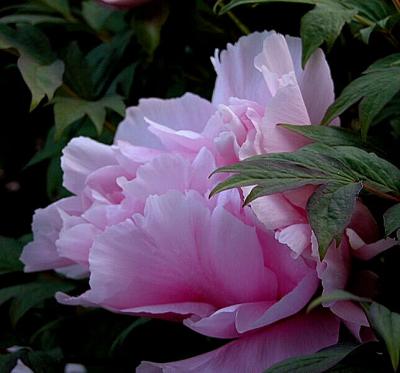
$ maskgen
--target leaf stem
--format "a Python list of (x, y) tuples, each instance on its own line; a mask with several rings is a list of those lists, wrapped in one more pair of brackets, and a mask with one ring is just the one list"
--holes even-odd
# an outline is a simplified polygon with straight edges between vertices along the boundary
[(235, 24), (245, 35), (249, 35), (251, 32), (249, 28), (231, 11), (228, 11), (227, 14), (230, 18)]
[(372, 186), (366, 183), (363, 183), (363, 186), (365, 190), (381, 198), (397, 202), (400, 202), (400, 196), (396, 196), (380, 191)]

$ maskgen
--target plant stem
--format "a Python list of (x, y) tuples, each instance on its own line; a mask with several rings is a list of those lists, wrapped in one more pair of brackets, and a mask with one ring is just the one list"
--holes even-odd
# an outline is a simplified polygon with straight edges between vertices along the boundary
[(400, 196), (396, 196), (380, 191), (372, 186), (368, 184), (364, 183), (363, 186), (365, 190), (381, 198), (397, 202), (400, 202)]
[(249, 35), (251, 32), (249, 28), (231, 11), (230, 10), (227, 14), (235, 24), (245, 35)]

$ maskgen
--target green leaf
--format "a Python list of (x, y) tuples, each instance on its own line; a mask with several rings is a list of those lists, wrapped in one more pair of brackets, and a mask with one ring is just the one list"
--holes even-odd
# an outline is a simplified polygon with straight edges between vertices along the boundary
[(354, 8), (358, 10), (360, 15), (364, 17), (373, 22), (377, 22), (391, 15), (396, 11), (392, 3), (390, 2), (379, 0), (367, 0), (369, 1), (361, 0), (344, 0), (345, 4)]
[(0, 275), (3, 274), (22, 271), (23, 266), (19, 259), (22, 251), (22, 244), (18, 240), (11, 238), (0, 236)]
[(391, 311), (382, 305), (373, 302), (368, 311), (368, 317), (372, 327), (383, 340), (388, 350), (393, 368), (396, 371), (399, 365), (400, 351), (400, 314)]
[(336, 117), (341, 114), (350, 107), (359, 101), (359, 113), (361, 125), (361, 131), (362, 137), (365, 141), (371, 123), (384, 107), (400, 90), (400, 66), (396, 65), (391, 67), (384, 66), (389, 62), (393, 63), (393, 59), (386, 57), (383, 61), (379, 61), (364, 72), (362, 76), (353, 81), (347, 86), (336, 100), (328, 109), (322, 122), (324, 124), (328, 124)]
[(361, 345), (354, 345), (338, 345), (324, 349), (314, 354), (297, 357), (288, 359), (274, 365), (265, 371), (265, 373), (321, 373), (327, 371), (335, 366), (350, 354), (357, 349)]
[(95, 86), (92, 77), (92, 71), (90, 66), (84, 55), (81, 51), (77, 43), (73, 42), (67, 48), (63, 59), (65, 63), (65, 71), (64, 78), (65, 82), (72, 90), (75, 95), (87, 100), (94, 100), (96, 97)]
[(49, 101), (53, 98), (55, 91), (62, 85), (63, 81), (62, 79), (64, 71), (64, 64), (61, 60), (57, 60), (48, 65), (42, 65), (31, 59), (29, 57), (21, 56), (18, 60), (18, 66), (24, 80), (31, 92), (32, 97), (30, 110), (33, 110), (40, 102), (45, 97), (47, 97)]
[(385, 232), (386, 236), (391, 234), (400, 228), (400, 203), (397, 204), (391, 207), (384, 213), (383, 217), (384, 221)]
[(123, 32), (114, 37), (110, 43), (102, 44), (90, 51), (86, 57), (86, 60), (90, 69), (91, 77), (94, 85), (96, 97), (104, 94), (106, 89), (111, 83), (115, 75), (116, 75), (120, 72), (119, 65), (130, 42), (133, 34), (131, 30), (127, 32)]
[(118, 113), (122, 116), (124, 115), (125, 105), (121, 97), (119, 96), (106, 96), (101, 99), (96, 101), (88, 101), (77, 98), (57, 97), (55, 100), (54, 111), (55, 115), (56, 133), (56, 138), (59, 138), (64, 130), (71, 124), (87, 115), (91, 120), (95, 126), (99, 135), (102, 131), (106, 116), (106, 108), (110, 109)]
[(0, 48), (13, 48), (17, 50), (21, 56), (27, 57), (43, 65), (47, 65), (53, 63), (57, 58), (52, 50), (48, 38), (37, 28), (28, 24), (18, 25), (16, 30), (4, 24), (0, 24)]
[(309, 222), (317, 238), (321, 259), (325, 254), (327, 249), (334, 240), (338, 243), (351, 217), (357, 197), (362, 188), (377, 195), (396, 200), (400, 200), (400, 170), (390, 163), (374, 154), (352, 146), (336, 146), (330, 147), (317, 142), (290, 153), (275, 153), (252, 157), (241, 162), (218, 169), (214, 172), (225, 172), (233, 174), (213, 189), (210, 196), (222, 191), (236, 187), (255, 186), (245, 200), (245, 204), (250, 203), (255, 199), (264, 196), (294, 189), (307, 185), (321, 185), (308, 200), (307, 210)]
[(73, 283), (65, 281), (59, 281), (49, 280), (45, 281), (41, 280), (41, 281), (22, 284), (0, 289), (0, 305), (12, 299), (10, 310), (10, 317), (14, 325), (32, 308), (39, 305), (43, 301), (53, 297), (57, 291), (67, 292), (72, 290), (76, 287)]
[(332, 241), (336, 240), (336, 247), (340, 243), (343, 232), (346, 227), (350, 222), (355, 206), (356, 200), (362, 188), (361, 182), (343, 186), (339, 184), (329, 184), (320, 186), (313, 194), (310, 198), (307, 204), (307, 209), (308, 219), (318, 242), (320, 257), (324, 257)]
[(371, 302), (371, 300), (367, 298), (361, 297), (358, 296), (343, 290), (337, 290), (328, 294), (322, 295), (313, 300), (308, 306), (307, 308), (307, 312), (309, 312), (320, 305), (324, 303), (328, 303), (338, 301), (352, 301), (361, 303), (364, 302)]
[(348, 146), (365, 147), (367, 144), (361, 140), (359, 135), (349, 130), (339, 127), (331, 126), (309, 125), (299, 125), (281, 124), (280, 126), (285, 128), (291, 131), (299, 134), (314, 141), (331, 146)]
[(48, 39), (39, 29), (27, 24), (20, 26), (15, 30), (5, 25), (0, 25), (0, 48), (15, 48), (19, 52), (18, 67), (26, 84), (32, 93), (31, 110), (35, 108), (46, 95), (49, 100), (51, 100), (56, 90), (62, 83), (62, 79), (64, 71), (64, 65), (62, 61), (58, 60), (52, 51)]
[(311, 56), (319, 46), (326, 42), (329, 50), (330, 49), (343, 28), (344, 24), (350, 22), (355, 14), (357, 13), (356, 10), (346, 8), (336, 2), (325, 3), (317, 4), (314, 9), (307, 13), (301, 20), (301, 31), (303, 52), (302, 53), (302, 62), (303, 68)]

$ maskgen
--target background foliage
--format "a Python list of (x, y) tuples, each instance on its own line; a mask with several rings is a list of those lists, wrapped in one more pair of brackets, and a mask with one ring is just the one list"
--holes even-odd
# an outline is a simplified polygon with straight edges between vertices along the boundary
[[(339, 179), (334, 169), (320, 168), (327, 181), (320, 194), (326, 202), (313, 205), (324, 206), (339, 195), (348, 207), (360, 191), (386, 234), (395, 237), (400, 225), (400, 177), (398, 152), (400, 137), (400, 41), (399, 33), (400, 5), (397, 0), (244, 0), (221, 1), (193, 0), (178, 1), (156, 0), (146, 6), (130, 10), (119, 10), (103, 6), (92, 0), (3, 0), (0, 9), (0, 80), (4, 95), (1, 101), (2, 123), (0, 142), (0, 235), (0, 371), (8, 372), (20, 358), (37, 372), (61, 371), (66, 362), (82, 363), (92, 372), (131, 371), (141, 360), (170, 361), (196, 355), (220, 345), (220, 341), (198, 335), (177, 324), (111, 314), (105, 311), (61, 306), (52, 298), (56, 290), (81, 292), (88, 285), (84, 282), (66, 280), (53, 273), (24, 274), (18, 258), (24, 244), (30, 240), (30, 223), (34, 210), (67, 195), (61, 184), (60, 156), (62, 148), (74, 136), (85, 135), (109, 144), (127, 106), (135, 105), (140, 97), (176, 97), (189, 90), (207, 98), (211, 97), (215, 76), (209, 58), (215, 51), (250, 31), (269, 29), (303, 37), (303, 64), (318, 46), (325, 48), (339, 98), (324, 117), (326, 123), (341, 113), (346, 132), (327, 127), (312, 127), (316, 130), (302, 132), (317, 143), (284, 159), (308, 166), (315, 160), (315, 146), (321, 156), (321, 166), (333, 157), (348, 166)], [(384, 306), (361, 299), (382, 342), (359, 347), (353, 345), (322, 353), (312, 360), (322, 362), (314, 371), (380, 371), (398, 366), (400, 343), (398, 334), (387, 332), (399, 329), (400, 300), (392, 285), (400, 283), (398, 247), (366, 264), (381, 276), (380, 288), (375, 300)], [(314, 209), (311, 201), (309, 211), (311, 223), (320, 241), (322, 255), (330, 242), (342, 232), (348, 217), (341, 214), (336, 221), (327, 221), (322, 208)], [(246, 184), (252, 169), (249, 164), (234, 166), (242, 178), (219, 188)], [(285, 362), (286, 366), (270, 369), (276, 371), (302, 366), (305, 373), (310, 371), (310, 359)], [(263, 180), (251, 198), (278, 190)], [(260, 161), (250, 161), (270, 178), (272, 171)], [(24, 348), (11, 354), (6, 349), (14, 344)], [(281, 175), (273, 174), (282, 189)], [(294, 175), (297, 182), (308, 175)], [(379, 157), (367, 154), (372, 148)], [(343, 339), (353, 342), (345, 333)], [(273, 161), (282, 162), (276, 155)]]

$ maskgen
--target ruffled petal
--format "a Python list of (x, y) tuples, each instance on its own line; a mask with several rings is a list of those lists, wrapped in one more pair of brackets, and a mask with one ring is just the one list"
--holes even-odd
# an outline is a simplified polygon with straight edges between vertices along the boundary
[(226, 373), (237, 372), (260, 373), (274, 364), (289, 358), (313, 353), (319, 350), (337, 343), (339, 334), (339, 321), (328, 312), (319, 311), (308, 314), (295, 316), (272, 325), (255, 334), (240, 338), (216, 350), (182, 361), (167, 363), (158, 363), (144, 362), (137, 368), (136, 373), (155, 373), (159, 372), (168, 373)]
[(113, 165), (117, 164), (114, 153), (111, 147), (85, 137), (78, 137), (71, 140), (68, 145), (64, 148), (61, 163), (64, 175), (63, 180), (63, 186), (73, 193), (78, 194), (83, 191), (87, 177), (96, 170), (105, 166)]
[(149, 122), (155, 123), (175, 131), (183, 130), (201, 133), (205, 127), (208, 120), (215, 110), (212, 104), (196, 95), (187, 92), (185, 95), (179, 98), (167, 99), (159, 99), (155, 98), (141, 99), (138, 106), (129, 108), (126, 113), (126, 117), (119, 126), (114, 141), (123, 140), (135, 145), (158, 149), (164, 148), (159, 138), (153, 133), (148, 130)]
[(214, 58), (212, 60), (217, 76), (212, 102), (215, 104), (224, 104), (228, 103), (230, 97), (236, 97), (253, 101), (258, 103), (264, 106), (271, 95), (259, 71), (256, 70), (253, 63), (254, 58), (262, 49), (264, 39), (271, 33), (265, 32), (259, 33), (257, 32), (250, 35), (241, 37), (234, 45), (228, 44), (227, 49), (220, 52), (216, 50)]
[(24, 271), (29, 272), (52, 269), (71, 265), (75, 263), (69, 259), (60, 256), (56, 246), (56, 241), (58, 240), (63, 223), (61, 213), (65, 211), (72, 215), (80, 213), (81, 206), (77, 197), (69, 197), (56, 202), (45, 208), (36, 210), (33, 220), (32, 228), (34, 236), (34, 240), (25, 246), (20, 259), (25, 265)]

